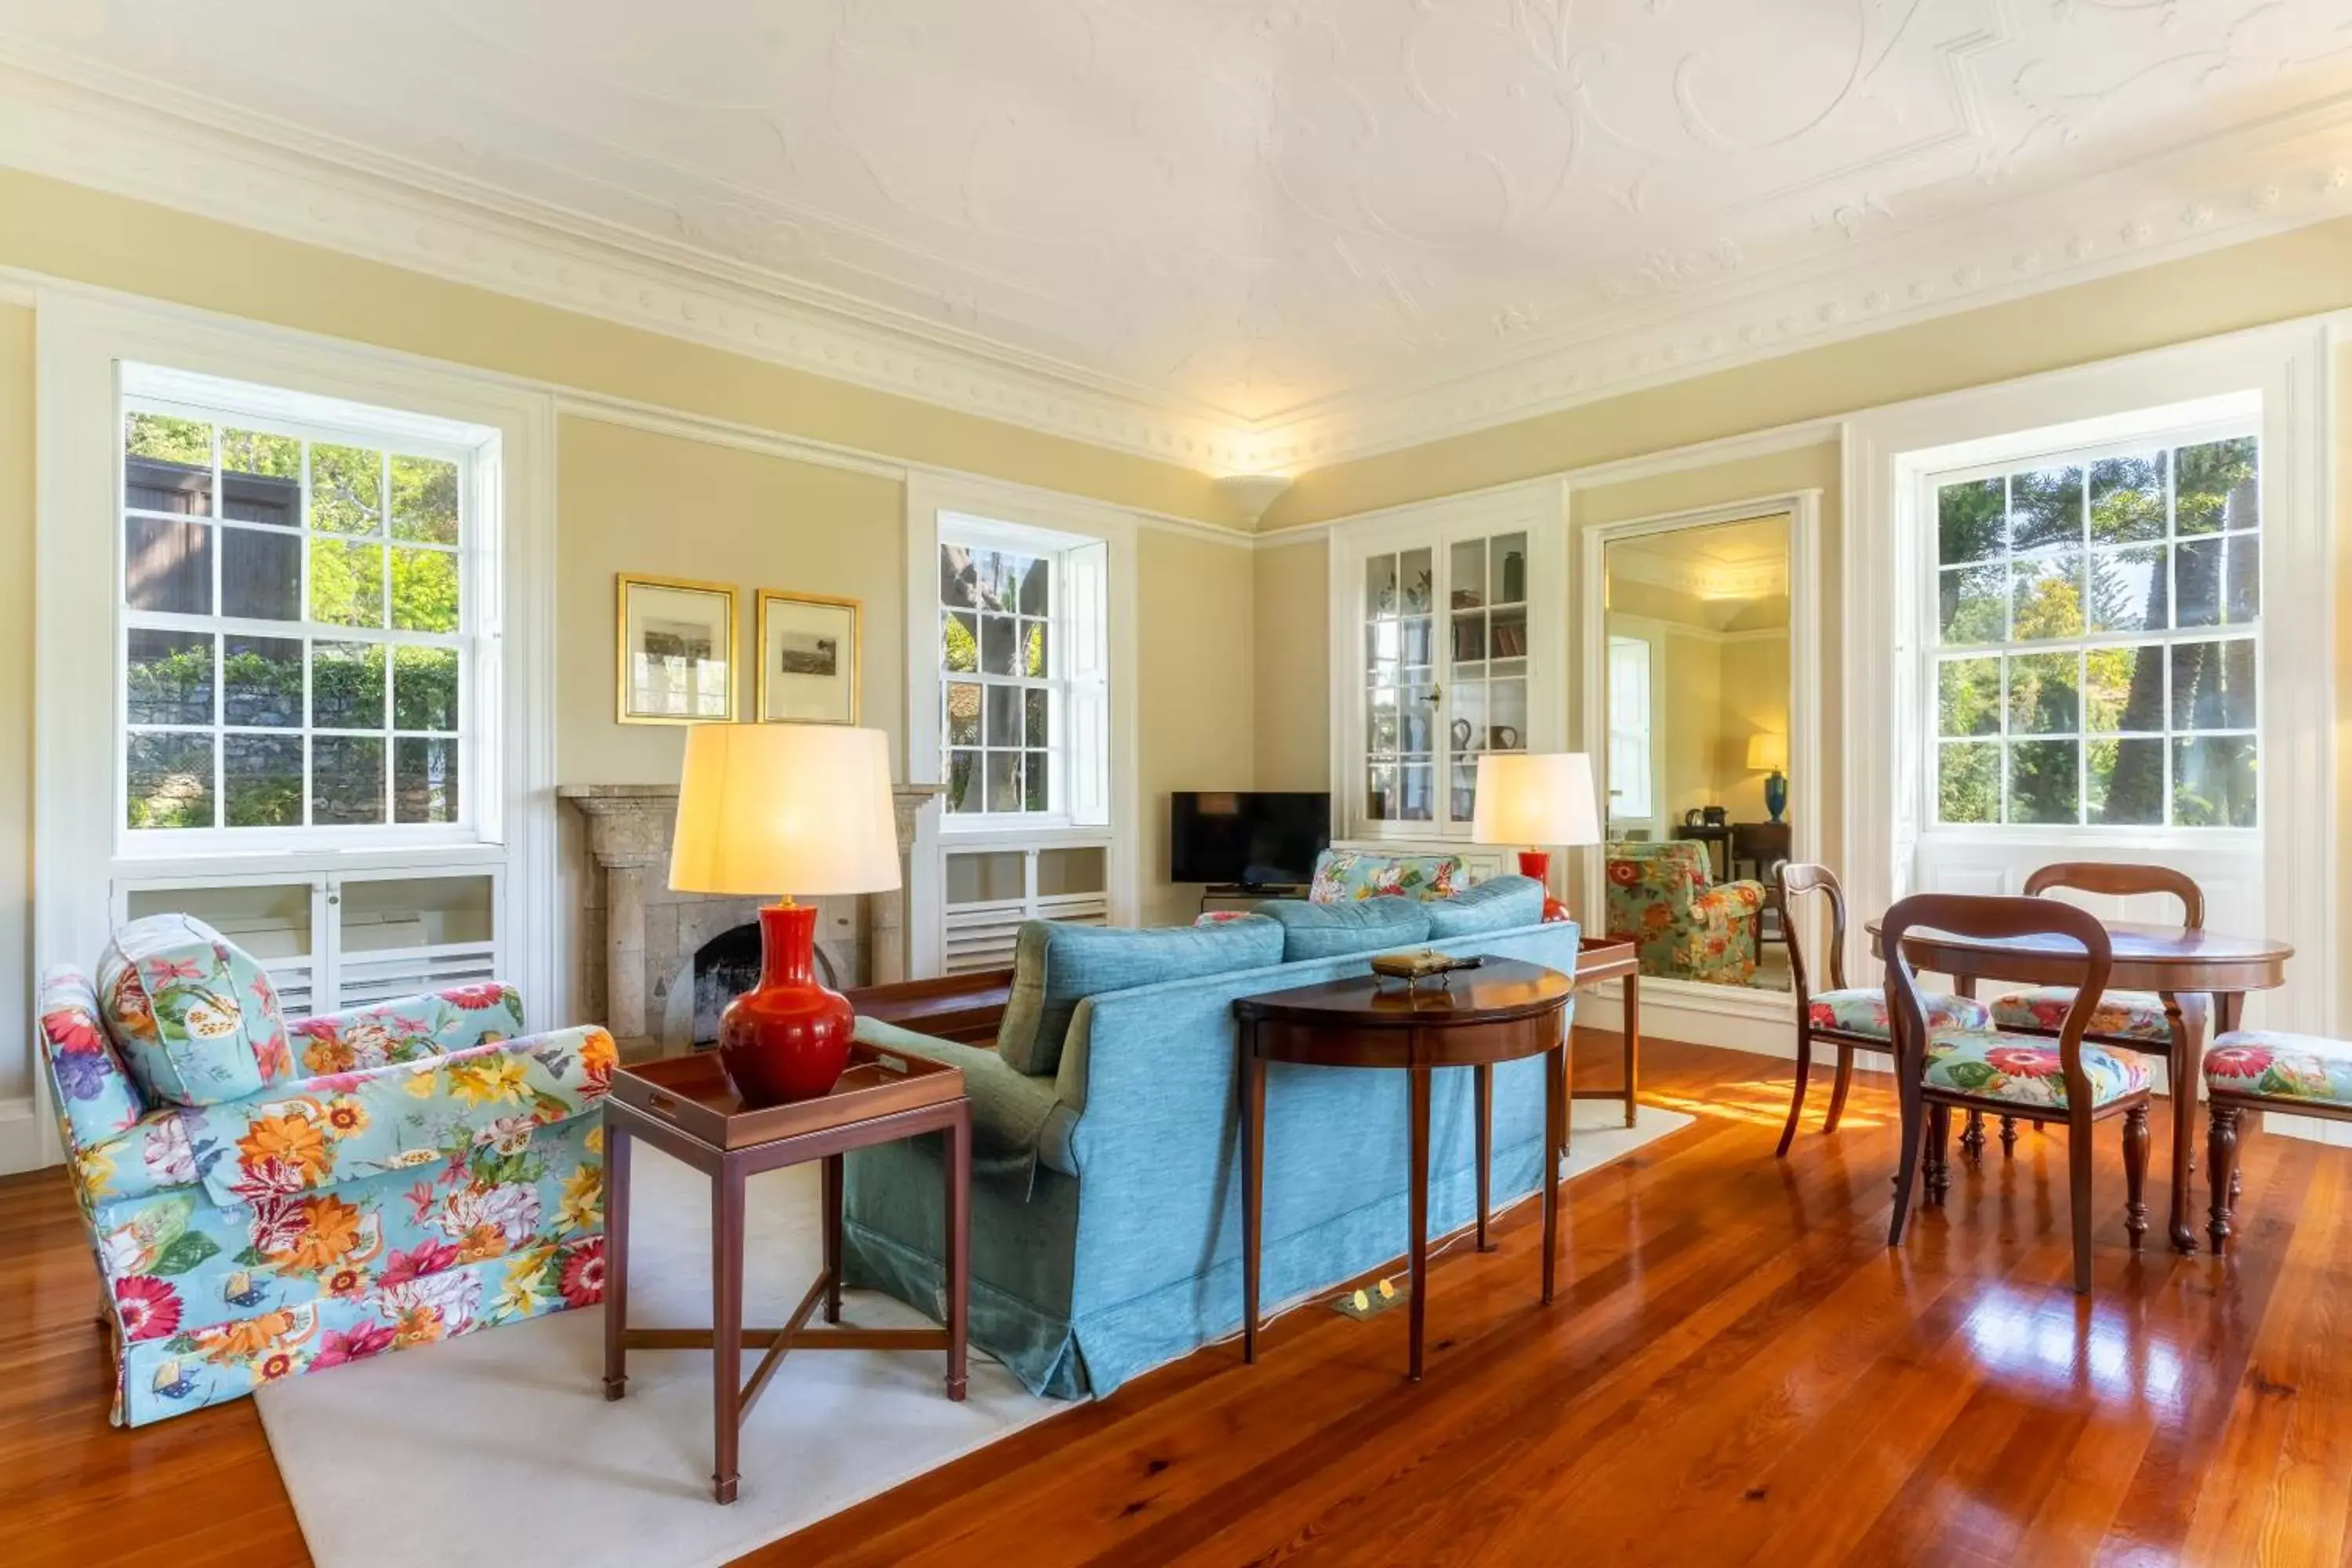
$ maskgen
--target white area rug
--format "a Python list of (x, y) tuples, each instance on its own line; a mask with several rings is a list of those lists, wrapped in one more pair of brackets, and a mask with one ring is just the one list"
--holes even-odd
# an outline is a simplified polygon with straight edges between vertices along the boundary
[[(321, 1568), (415, 1568), (431, 1565), (692, 1568), (722, 1563), (1071, 1406), (1030, 1396), (1003, 1367), (974, 1352), (965, 1404), (945, 1399), (941, 1352), (803, 1352), (788, 1356), (744, 1426), (738, 1502), (722, 1508), (710, 1501), (710, 1367), (707, 1352), (633, 1352), (627, 1398), (610, 1404), (601, 1394), (602, 1313), (572, 1311), (269, 1386), (256, 1401), (310, 1551)], [(709, 1323), (708, 1186), (701, 1177), (640, 1142), (635, 1152), (630, 1315), (638, 1326), (698, 1327)], [(820, 1252), (815, 1166), (800, 1166), (753, 1179), (747, 1244), (747, 1321), (781, 1322), (816, 1275)], [(1630, 1131), (1613, 1102), (1576, 1103), (1568, 1175), (1579, 1174), (1689, 1124), (1693, 1118), (1645, 1105)], [(850, 1292), (844, 1321), (869, 1326), (915, 1325), (924, 1321), (885, 1296)]]

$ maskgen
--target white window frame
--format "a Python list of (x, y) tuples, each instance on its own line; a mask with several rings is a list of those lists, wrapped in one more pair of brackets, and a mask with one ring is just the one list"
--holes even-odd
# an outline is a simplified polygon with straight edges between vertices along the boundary
[[(108, 939), (117, 876), (167, 876), (174, 867), (217, 878), (500, 868), (507, 900), (500, 912), (505, 976), (524, 992), (534, 1017), (557, 1021), (570, 1014), (567, 915), (561, 899), (556, 810), (554, 402), (543, 389), (410, 355), (98, 290), (45, 283), (37, 288), (36, 675), (34, 968), (93, 963)], [(487, 803), (476, 843), (393, 842), (379, 848), (234, 848), (173, 859), (118, 856), (120, 716), (116, 657), (121, 511), (121, 366), (147, 365), (490, 428), (499, 438), (475, 479), (502, 507), (502, 543), (495, 594), (486, 594), (480, 631), (497, 646), (501, 714), (495, 801)], [(51, 1123), (41, 1074), (33, 1071), (27, 1041), (25, 1060), (42, 1125)], [(41, 1155), (60, 1157), (51, 1132)]]
[[(1608, 742), (1604, 777), (1611, 784), (1607, 816), (1612, 822), (1653, 822), (1656, 819), (1655, 681), (1658, 646), (1652, 637), (1610, 633), (1606, 634), (1607, 730)], [(1621, 697), (1632, 678), (1628, 667), (1639, 663), (1640, 720), (1638, 726), (1620, 723)], [(1627, 791), (1622, 803), (1613, 785), (1624, 759), (1634, 759), (1639, 783), (1638, 792)], [(1638, 662), (1629, 657), (1638, 651)]]
[[(114, 764), (118, 806), (128, 788), (128, 637), (132, 618), (147, 628), (271, 637), (454, 647), (461, 652), (458, 814), (449, 824), (401, 824), (392, 820), (396, 756), (387, 658), (387, 709), (384, 739), (385, 821), (373, 825), (131, 829), (118, 811), (117, 856), (122, 862), (283, 849), (332, 850), (497, 843), (499, 839), (501, 761), (494, 740), (501, 724), (499, 638), (485, 631), (486, 607), (498, 600), (504, 509), (490, 477), (498, 474), (499, 434), (491, 427), (373, 407), (127, 362), (120, 367), (122, 410), (161, 413), (221, 426), (447, 460), (457, 464), (462, 489), (458, 543), (459, 629), (443, 636), (382, 628), (346, 627), (309, 621), (308, 476), (303, 480), (306, 516), (291, 530), (271, 530), (306, 540), (300, 589), (306, 618), (284, 622), (130, 610), (123, 599), (123, 525), (118, 521), (114, 568), (117, 750)], [(216, 489), (213, 511), (215, 609), (228, 521)], [(215, 815), (226, 813), (226, 778), (221, 771), (223, 725), (215, 721)], [(225, 674), (215, 664), (216, 712), (225, 695)], [(307, 738), (316, 733), (307, 722), (281, 733)]]

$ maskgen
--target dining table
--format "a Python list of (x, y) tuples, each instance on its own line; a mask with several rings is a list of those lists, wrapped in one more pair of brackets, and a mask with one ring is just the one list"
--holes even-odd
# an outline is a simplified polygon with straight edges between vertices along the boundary
[[(2163, 1000), (2170, 1034), (2167, 1060), (2168, 1089), (2173, 1099), (2170, 1238), (2177, 1250), (2194, 1253), (2199, 1241), (2191, 1221), (2197, 1117), (2193, 1113), (2201, 1079), (2203, 1052), (2210, 1035), (2236, 1029), (2247, 994), (2283, 985), (2293, 946), (2280, 940), (2187, 927), (2114, 921), (2104, 921), (2114, 952), (2106, 990), (2154, 992)], [(1982, 939), (1915, 929), (1905, 937), (1905, 952), (1915, 970), (1950, 975), (1959, 994), (1973, 996), (1980, 981), (2026, 985), (2074, 985), (2083, 976), (2084, 949), (2068, 937), (2048, 934)], [(1879, 920), (1866, 921), (1874, 956), (1883, 960)]]

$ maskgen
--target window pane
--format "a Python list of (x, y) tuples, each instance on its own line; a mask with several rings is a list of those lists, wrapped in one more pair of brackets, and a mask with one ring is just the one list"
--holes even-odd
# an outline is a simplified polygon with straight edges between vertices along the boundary
[(967, 814), (980, 812), (982, 805), (979, 782), (979, 771), (982, 753), (971, 751), (955, 751), (950, 754), (946, 783), (946, 810), (951, 813)]
[(2090, 563), (2087, 627), (2093, 632), (2164, 630), (2168, 616), (2168, 546), (2155, 543), (2092, 552)]
[(214, 826), (214, 748), (211, 735), (171, 732), (131, 733), (127, 745), (127, 826), (133, 829)]
[[(294, 637), (269, 637), (231, 633), (225, 636), (223, 720), (227, 725), (274, 728), (298, 728), (302, 722), (303, 688), (301, 640)], [(298, 802), (299, 757), (295, 765)], [(235, 805), (235, 788), (231, 788), (231, 805)]]
[(2085, 653), (2085, 728), (2091, 732), (2161, 733), (2164, 710), (2164, 652), (2159, 646), (2094, 649)]
[(984, 615), (982, 618), (981, 657), (982, 673), (1007, 675), (1015, 674), (1015, 645), (1017, 638), (1017, 623), (1013, 616), (1004, 615)]
[(377, 451), (327, 444), (314, 444), (310, 452), (311, 487), (310, 526), (321, 531), (350, 534), (368, 534), (381, 531), (382, 497), (382, 454)]
[(1034, 751), (1025, 753), (1024, 773), (1025, 808), (1032, 812), (1044, 812), (1049, 809), (1050, 770), (1047, 752)]
[(1041, 747), (1050, 744), (1050, 700), (1047, 691), (1031, 690), (1024, 693), (1025, 708), (1025, 742), (1031, 747)]
[(301, 442), (295, 438), (247, 430), (225, 429), (220, 438), (224, 515), (230, 519), (288, 527), (299, 527), (301, 502)]
[[(1476, 768), (1475, 760), (1459, 760), (1452, 763), (1449, 806), (1450, 814), (1456, 822), (1475, 819)], [(1619, 795), (1612, 792), (1612, 810), (1622, 810)]]
[(394, 820), (405, 824), (444, 824), (457, 821), (459, 813), (458, 742), (452, 739), (404, 738), (394, 741)]
[(1393, 763), (1380, 763), (1369, 766), (1367, 777), (1366, 815), (1371, 820), (1396, 820), (1402, 814), (1402, 803), (1398, 790), (1397, 767)]
[(1938, 488), (1938, 564), (1948, 566), (1996, 560), (2002, 554), (2005, 542), (2004, 481), (1997, 478)]
[(992, 686), (986, 689), (985, 708), (985, 743), (992, 748), (1019, 748), (1023, 742), (1022, 729), (1023, 721), (1022, 691), (1015, 687)]
[(1392, 553), (1369, 556), (1366, 563), (1366, 604), (1368, 614), (1375, 616), (1394, 615), (1398, 608), (1397, 559)]
[(1024, 619), (1020, 624), (1022, 637), (1021, 672), (1033, 679), (1045, 679), (1049, 670), (1048, 623), (1043, 620)]
[(940, 550), (940, 590), (941, 603), (946, 605), (970, 608), (977, 604), (976, 576), (970, 549), (966, 546), (942, 543)]
[(125, 507), (196, 516), (211, 515), (213, 428), (206, 424), (160, 415), (131, 412), (126, 417)]
[(1435, 770), (1433, 764), (1425, 763), (1405, 763), (1399, 770), (1399, 782), (1402, 799), (1401, 818), (1409, 821), (1426, 821), (1433, 819)]
[(943, 669), (953, 672), (971, 672), (978, 668), (978, 632), (976, 617), (970, 613), (950, 613), (943, 616), (941, 625), (941, 658)]
[(2079, 821), (2079, 742), (2070, 740), (2013, 742), (2009, 748), (2009, 807), (2007, 820), (2012, 824), (2074, 824)]
[(1019, 608), (1022, 580), (1033, 565), (1040, 564), (1032, 558), (1002, 552), (980, 551), (973, 555), (979, 606), (984, 610), (1013, 612)]
[(2250, 827), (2257, 825), (2255, 742), (2252, 737), (2200, 737), (2173, 741), (2173, 814), (2175, 826)]
[(1997, 561), (1990, 565), (1948, 568), (1939, 574), (1939, 622), (1941, 639), (1947, 645), (1989, 644), (2005, 640), (2007, 634), (2007, 570)]
[(1523, 532), (1495, 537), (1490, 542), (1488, 558), (1490, 603), (1499, 605), (1524, 603), (1526, 599), (1526, 563), (1528, 541)]
[(2011, 640), (2023, 641), (2078, 636), (2084, 630), (2082, 584), (2084, 568), (2084, 552), (2068, 550), (2021, 560), (2013, 563)]
[(211, 552), (214, 530), (207, 524), (135, 517), (126, 520), (126, 604), (133, 610), (199, 615), (214, 613)]
[(399, 629), (440, 633), (456, 633), (459, 624), (458, 558), (453, 553), (442, 551), (394, 548), (390, 551), (393, 626)]
[(2164, 818), (2163, 740), (2155, 738), (2090, 742), (2086, 748), (2089, 770), (2086, 783), (2089, 822), (2098, 825), (2162, 825)]
[(2177, 532), (2186, 535), (2259, 527), (2257, 443), (2252, 437), (2179, 448), (2175, 452), (2177, 494), (2175, 510)]
[(979, 745), (982, 739), (981, 730), (983, 687), (974, 682), (949, 682), (946, 696), (947, 740), (950, 745)]
[(1397, 692), (1382, 689), (1370, 694), (1367, 721), (1367, 751), (1373, 757), (1393, 757), (1399, 748), (1399, 722), (1397, 713)]
[(1020, 752), (990, 752), (986, 754), (987, 810), (992, 813), (1018, 813), (1022, 808)]
[(2081, 729), (2080, 673), (2079, 656), (2073, 652), (2020, 655), (2009, 660), (2008, 730), (2012, 734), (2074, 733)]
[(2176, 731), (2248, 730), (2256, 727), (2255, 644), (2250, 637), (2228, 641), (2176, 644), (2171, 650), (2172, 700), (2170, 727)]
[(1483, 663), (1486, 657), (1486, 614), (1481, 610), (1454, 615), (1452, 621), (1452, 660), (1456, 665)]
[(1402, 595), (1401, 609), (1405, 616), (1427, 616), (1433, 607), (1433, 555), (1431, 550), (1424, 548), (1402, 552), (1399, 561)]
[(1433, 662), (1433, 618), (1423, 616), (1402, 620), (1397, 624), (1399, 654), (1403, 665), (1410, 668), (1422, 668)]
[(2238, 535), (2183, 542), (2177, 548), (2179, 625), (2184, 627), (2244, 624), (2259, 614), (2260, 537)]
[(385, 728), (385, 671), (383, 645), (320, 641), (313, 645), (311, 686), (312, 724), (318, 728), (378, 730)]
[(301, 736), (230, 733), (223, 737), (226, 826), (234, 827), (301, 826), (302, 819), (303, 742)]
[(310, 567), (311, 619), (336, 625), (379, 627), (384, 625), (383, 585), (383, 545), (315, 539), (311, 542)]
[(1944, 660), (1938, 666), (1938, 734), (1948, 737), (1958, 737), (1999, 734), (2000, 728), (2000, 662), (1998, 657)]
[(301, 618), (301, 537), (298, 534), (234, 528), (222, 530), (222, 615), (234, 617), (294, 621)]
[(2089, 478), (2089, 528), (2094, 543), (2116, 543), (2163, 540), (2166, 535), (2165, 452), (2160, 452), (2100, 460), (2091, 467)]
[(128, 631), (127, 718), (131, 724), (212, 725), (214, 719), (214, 640), (211, 635), (134, 628)]
[(1433, 691), (1426, 687), (1412, 687), (1402, 692), (1398, 712), (1398, 748), (1401, 753), (1410, 756), (1426, 756), (1435, 749), (1436, 702)]
[(1018, 595), (1018, 607), (1024, 615), (1045, 616), (1051, 613), (1051, 564), (1046, 559), (1030, 559), (1021, 575)]
[(376, 737), (315, 736), (311, 742), (311, 818), (318, 825), (363, 825), (383, 823), (384, 809), (384, 741)]
[[(1450, 550), (1450, 605), (1454, 609), (1475, 609), (1487, 603), (1486, 582), (1486, 541), (1482, 538), (1455, 542)], [(1471, 617), (1475, 625), (1478, 617)]]
[(459, 502), (457, 464), (425, 458), (394, 455), (390, 461), (392, 493), (392, 533), (397, 538), (449, 545), (458, 543)]
[(394, 728), (400, 730), (454, 731), (458, 729), (460, 657), (456, 648), (400, 647), (394, 651)]
[(1450, 749), (1464, 752), (1473, 752), (1488, 749), (1491, 740), (1488, 721), (1487, 687), (1484, 682), (1468, 681), (1455, 683), (1452, 689), (1454, 719), (1447, 737)]
[(2011, 549), (2018, 554), (2053, 546), (2072, 546), (2084, 537), (2084, 471), (2080, 467), (2065, 466), (2031, 471), (2010, 476), (2010, 522)]

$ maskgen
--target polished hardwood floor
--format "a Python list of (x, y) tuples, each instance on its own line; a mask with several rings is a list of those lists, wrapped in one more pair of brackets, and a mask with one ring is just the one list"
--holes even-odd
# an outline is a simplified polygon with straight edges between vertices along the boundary
[[(1894, 1143), (1884, 1078), (1864, 1074), (1837, 1137), (1808, 1128), (1785, 1162), (1770, 1157), (1788, 1089), (1783, 1063), (1664, 1042), (1645, 1049), (1645, 1100), (1694, 1113), (1697, 1123), (1568, 1188), (1560, 1300), (1549, 1310), (1535, 1304), (1532, 1205), (1503, 1220), (1496, 1254), (1449, 1249), (1433, 1268), (1427, 1380), (1402, 1381), (1404, 1312), (1357, 1322), (1313, 1307), (1275, 1322), (1254, 1369), (1217, 1346), (770, 1547), (750, 1561), (779, 1564), (1159, 1563), (2345, 1563), (2352, 1512), (2352, 1152), (2249, 1133), (2238, 1251), (2229, 1261), (2126, 1249), (2117, 1140), (2101, 1139), (2095, 1295), (2070, 1292), (2063, 1138), (2025, 1134), (2014, 1161), (1957, 1168), (1948, 1209), (1923, 1215), (1900, 1252), (1885, 1247)], [(12, 1564), (229, 1563), (254, 1568), (305, 1559), (253, 1410), (241, 1403), (126, 1434), (105, 1426), (103, 1352), (89, 1321), (94, 1278), (63, 1182), (49, 1172), (0, 1182), (0, 1560)], [(1611, 1054), (1598, 1037), (1579, 1055), (1603, 1077)]]

